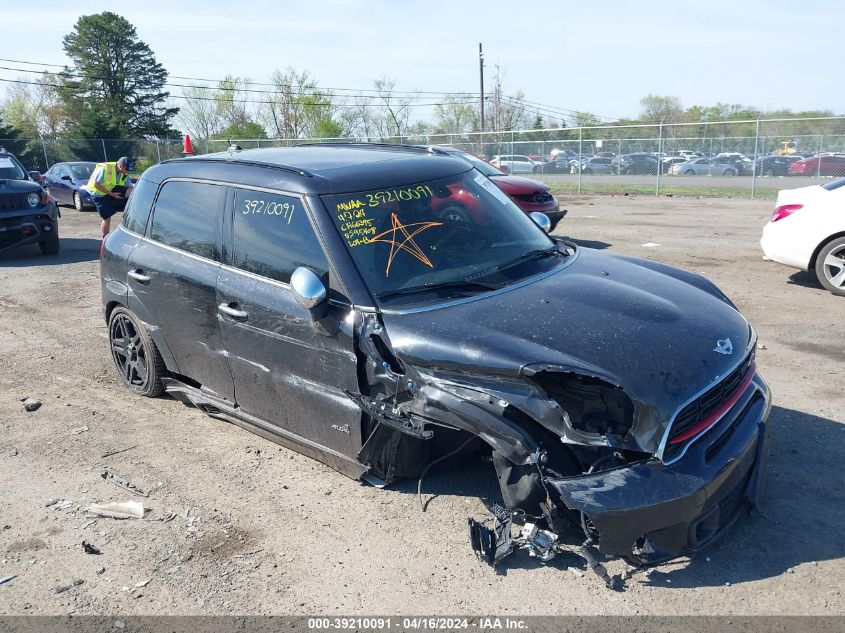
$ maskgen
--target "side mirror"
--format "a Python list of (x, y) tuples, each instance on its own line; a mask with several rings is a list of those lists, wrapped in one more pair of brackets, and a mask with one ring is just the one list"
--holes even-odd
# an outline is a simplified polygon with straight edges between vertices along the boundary
[(69, 181), (69, 182), (73, 180), (72, 179), (69, 175), (62, 175), (60, 179), (62, 180)]
[(551, 230), (551, 222), (547, 215), (543, 213), (539, 212), (532, 212), (529, 217), (542, 229), (548, 234)]
[(309, 269), (304, 267), (298, 267), (294, 272), (291, 278), (290, 284), (295, 299), (300, 306), (310, 311), (325, 301), (327, 294), (326, 287), (317, 275)]
[(41, 182), (42, 178), (41, 172), (37, 171), (33, 170), (34, 171), (28, 171), (28, 176), (29, 174), (30, 178), (36, 182)]

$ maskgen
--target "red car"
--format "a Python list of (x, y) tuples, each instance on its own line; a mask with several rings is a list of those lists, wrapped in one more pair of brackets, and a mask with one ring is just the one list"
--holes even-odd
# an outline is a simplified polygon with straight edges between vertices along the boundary
[(824, 154), (797, 161), (788, 166), (788, 175), (824, 176), (837, 177), (845, 176), (845, 154)]
[[(541, 212), (548, 216), (553, 230), (568, 211), (560, 208), (558, 200), (551, 194), (546, 184), (529, 178), (508, 175), (475, 155), (454, 148), (438, 146), (437, 149), (466, 161), (488, 178), (518, 206), (525, 213)], [(452, 191), (452, 195), (447, 199), (444, 211), (452, 214), (452, 219), (460, 219), (461, 215), (467, 213), (477, 220), (481, 210), (478, 201), (467, 193), (462, 191)]]

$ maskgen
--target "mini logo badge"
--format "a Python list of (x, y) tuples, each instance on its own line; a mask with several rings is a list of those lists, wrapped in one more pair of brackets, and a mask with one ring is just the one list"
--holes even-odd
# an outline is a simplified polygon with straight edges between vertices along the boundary
[(722, 354), (727, 355), (731, 355), (733, 351), (733, 346), (731, 340), (728, 338), (716, 341), (716, 346), (713, 351)]

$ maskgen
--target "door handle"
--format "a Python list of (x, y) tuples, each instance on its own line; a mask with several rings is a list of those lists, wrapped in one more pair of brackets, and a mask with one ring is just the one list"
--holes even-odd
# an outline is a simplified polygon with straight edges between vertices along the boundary
[(150, 281), (150, 276), (144, 275), (142, 270), (138, 269), (134, 269), (128, 271), (127, 275), (131, 278), (141, 283), (146, 283)]
[(218, 306), (218, 310), (222, 313), (234, 319), (242, 320), (248, 318), (248, 313), (232, 306), (238, 304), (228, 303), (222, 303)]

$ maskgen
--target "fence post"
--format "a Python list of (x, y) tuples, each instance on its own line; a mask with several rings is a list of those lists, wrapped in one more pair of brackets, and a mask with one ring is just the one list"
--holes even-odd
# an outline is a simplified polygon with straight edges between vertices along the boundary
[(662, 136), (663, 118), (659, 125), (658, 134), (657, 157), (657, 166), (656, 187), (655, 196), (658, 197), (660, 190), (660, 178), (662, 169), (661, 168), (661, 160), (660, 156), (662, 143)]
[(103, 151), (104, 158), (104, 162), (108, 162), (107, 154), (104, 139), (101, 138), (101, 142)]
[(45, 171), (49, 169), (50, 167), (49, 161), (46, 148), (46, 145), (43, 138), (41, 140), (42, 148), (45, 160)]
[(159, 141), (157, 137), (156, 139), (156, 146), (158, 161), (158, 163), (161, 163), (161, 155)]
[(820, 168), (822, 160), (822, 155), (821, 157), (822, 152), (823, 142), (823, 135), (819, 135), (819, 146), (818, 155), (819, 157), (817, 163), (817, 177), (820, 177)]
[(752, 177), (751, 198), (754, 199), (756, 190), (757, 159), (759, 142), (760, 122), (759, 116), (756, 122), (754, 154), (752, 166)]
[(207, 136), (204, 140), (205, 148), (205, 154), (209, 154), (209, 145), (208, 138)]
[(579, 125), (579, 141), (578, 160), (577, 164), (578, 166), (577, 171), (578, 181), (577, 188), (577, 192), (580, 196), (582, 188), (582, 154), (583, 132), (583, 127)]

